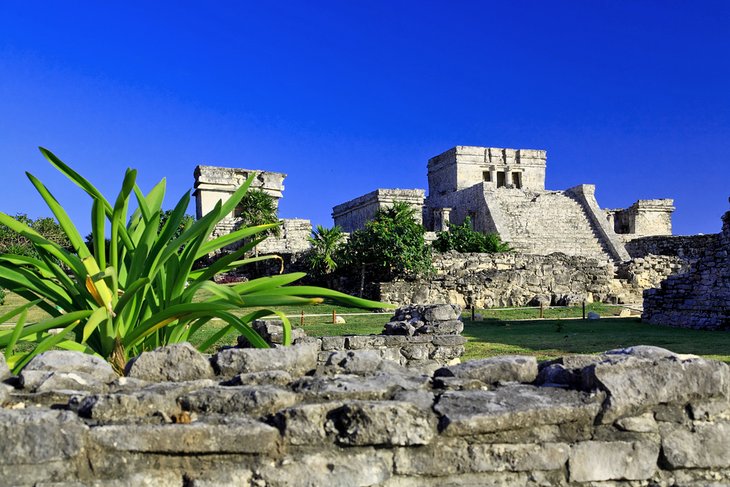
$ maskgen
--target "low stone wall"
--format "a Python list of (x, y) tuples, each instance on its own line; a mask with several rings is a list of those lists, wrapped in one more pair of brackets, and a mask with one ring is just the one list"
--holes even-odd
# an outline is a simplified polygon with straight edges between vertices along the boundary
[(585, 298), (588, 302), (609, 300), (612, 293), (613, 265), (587, 258), (553, 254), (545, 256), (516, 253), (482, 254), (462, 254), (451, 252), (434, 255), (435, 276), (414, 282), (399, 281), (379, 284), (380, 300), (396, 304), (432, 302), (447, 302), (464, 306), (474, 306), (483, 308), (506, 306), (524, 306), (537, 300), (553, 304), (570, 304), (581, 303)]
[(656, 236), (636, 238), (628, 241), (625, 244), (626, 249), (632, 258), (641, 258), (650, 255), (675, 256), (680, 257), (686, 260), (695, 260), (704, 254), (708, 249), (712, 249), (717, 243), (719, 235), (715, 234), (709, 235), (677, 236)]
[(697, 261), (692, 264), (688, 272), (668, 277), (661, 285), (660, 289), (649, 289), (644, 294), (644, 311), (641, 319), (650, 323), (680, 327), (706, 329), (730, 329), (730, 211), (723, 216), (723, 229), (714, 246), (706, 251)]
[(317, 347), (306, 344), (266, 350), (226, 349), (207, 359), (185, 344), (144, 353), (127, 368), (127, 377), (118, 378), (107, 364), (93, 357), (66, 351), (51, 351), (34, 359), (19, 376), (0, 385), (0, 482), (4, 485), (108, 486), (145, 485), (168, 486), (382, 486), (503, 485), (544, 486), (727, 485), (730, 479), (730, 367), (722, 363), (674, 354), (654, 347), (634, 347), (592, 356), (569, 356), (539, 365), (533, 357), (505, 356), (440, 368), (431, 374), (401, 367), (366, 350), (353, 350), (338, 360), (317, 366)]
[(636, 258), (616, 265), (616, 274), (617, 284), (616, 291), (624, 302), (639, 303), (643, 300), (643, 292), (647, 289), (658, 288), (664, 280), (670, 276), (688, 272), (691, 264), (686, 260), (678, 256), (656, 255), (651, 254), (644, 257)]

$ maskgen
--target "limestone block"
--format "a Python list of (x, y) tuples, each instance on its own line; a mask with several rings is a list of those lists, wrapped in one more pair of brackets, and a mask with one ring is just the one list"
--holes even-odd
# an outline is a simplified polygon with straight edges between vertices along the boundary
[(31, 360), (20, 373), (20, 381), (24, 389), (33, 392), (39, 392), (62, 389), (100, 391), (108, 384), (119, 378), (107, 362), (100, 358), (95, 356), (78, 352), (62, 350), (52, 350), (38, 355)]
[(319, 348), (316, 344), (304, 343), (287, 347), (263, 349), (229, 349), (223, 350), (214, 355), (212, 361), (217, 373), (220, 375), (229, 377), (243, 373), (259, 372), (273, 370), (283, 370), (295, 376), (301, 376), (316, 368)]
[(279, 429), (285, 441), (292, 445), (311, 445), (320, 444), (326, 441), (333, 441), (336, 430), (333, 423), (329, 417), (331, 412), (341, 407), (345, 403), (334, 401), (333, 402), (310, 404), (300, 404), (279, 411), (272, 418), (271, 423)]
[(125, 425), (103, 426), (93, 428), (90, 435), (93, 442), (100, 448), (120, 451), (189, 454), (230, 453), (265, 453), (275, 449), (279, 438), (279, 431), (268, 425), (242, 417), (223, 425), (202, 423), (155, 425)]
[(433, 409), (442, 416), (440, 427), (444, 434), (450, 436), (472, 435), (512, 429), (516, 429), (542, 425), (575, 422), (585, 422), (592, 423), (599, 411), (604, 397), (602, 394), (593, 394), (550, 388), (541, 388), (524, 385), (514, 385), (498, 388), (492, 391), (446, 391)]
[(253, 416), (259, 416), (274, 413), (280, 409), (294, 405), (298, 399), (297, 395), (290, 391), (271, 385), (259, 385), (255, 386), (219, 387), (200, 389), (183, 395), (178, 398), (178, 402), (183, 410), (204, 414), (217, 414), (232, 415), (245, 414)]
[(425, 445), (430, 443), (436, 435), (437, 420), (432, 411), (422, 409), (413, 404), (396, 401), (381, 402), (353, 401), (334, 411), (330, 415), (337, 430), (337, 443), (344, 445), (353, 445), (362, 446), (373, 445), (404, 446)]
[(481, 472), (494, 471), (521, 471), (554, 470), (562, 469), (567, 462), (570, 448), (567, 444), (559, 443), (545, 443), (540, 445), (508, 444), (478, 444), (470, 447), (471, 467), (473, 471)]
[(609, 442), (585, 441), (572, 446), (570, 453), (569, 464), (570, 480), (577, 482), (616, 480), (643, 480), (651, 478), (657, 470), (657, 463), (659, 455), (659, 446), (655, 444), (635, 442)]
[(646, 413), (642, 415), (634, 417), (628, 417), (617, 420), (615, 424), (619, 429), (630, 432), (647, 433), (654, 433), (658, 432), (658, 426), (653, 414), (651, 413)]
[(391, 468), (393, 460), (393, 454), (388, 450), (364, 449), (359, 451), (335, 452), (317, 452), (295, 457), (287, 457), (277, 462), (263, 466), (259, 471), (259, 476), (267, 487), (310, 486), (347, 487), (360, 487), (381, 485), (391, 478)]
[(682, 468), (730, 468), (730, 423), (725, 422), (715, 423), (696, 422), (691, 429), (678, 425), (664, 423), (660, 425), (661, 443), (663, 454), (671, 468), (675, 469)]
[(373, 400), (384, 399), (401, 390), (416, 390), (423, 389), (428, 385), (429, 377), (403, 369), (399, 374), (381, 373), (371, 376), (339, 375), (332, 377), (319, 376), (311, 377), (303, 377), (292, 385), (294, 391), (303, 394), (306, 399), (323, 401), (340, 400)]
[(683, 359), (677, 355), (664, 358), (639, 358), (643, 354), (653, 354), (657, 357), (663, 352), (638, 349), (638, 355), (612, 353), (599, 363), (585, 368), (582, 374), (584, 389), (599, 388), (607, 392), (608, 398), (601, 419), (602, 423), (611, 423), (621, 417), (638, 415), (659, 404), (666, 403), (686, 404), (692, 399), (700, 397), (728, 397), (730, 385), (730, 367), (722, 363), (696, 358)]
[(266, 384), (283, 386), (288, 384), (293, 381), (291, 374), (282, 370), (269, 370), (271, 371), (266, 371), (238, 374), (228, 381), (223, 382), (222, 385), (230, 386), (247, 385), (262, 385)]
[(85, 438), (88, 432), (88, 428), (75, 414), (65, 411), (34, 409), (22, 409), (16, 410), (0, 409), (0, 465), (8, 466), (28, 464), (37, 465), (57, 461), (68, 461), (83, 453)]
[(214, 373), (209, 360), (188, 343), (182, 343), (161, 347), (153, 351), (143, 353), (128, 363), (125, 372), (127, 376), (144, 380), (160, 382), (165, 381), (187, 381), (201, 379), (209, 379), (213, 377)]
[(444, 439), (433, 445), (416, 448), (396, 448), (394, 455), (394, 471), (400, 475), (411, 475), (444, 477), (470, 471), (472, 462), (470, 455), (468, 442), (458, 439)]
[(527, 383), (533, 382), (538, 374), (537, 360), (530, 356), (501, 356), (486, 359), (474, 360), (453, 366), (441, 368), (435, 372), (434, 377), (456, 377), (464, 379), (475, 379), (488, 384), (492, 383), (513, 381)]
[(318, 373), (331, 374), (343, 374), (370, 375), (376, 373), (383, 360), (378, 350), (357, 349), (359, 350), (340, 351), (330, 352), (324, 364), (317, 369)]
[(180, 412), (180, 408), (177, 402), (178, 397), (194, 390), (215, 385), (211, 380), (156, 384), (134, 391), (92, 395), (76, 398), (69, 402), (69, 406), (82, 417), (94, 420), (102, 424), (106, 423), (123, 421), (148, 422), (159, 422)]

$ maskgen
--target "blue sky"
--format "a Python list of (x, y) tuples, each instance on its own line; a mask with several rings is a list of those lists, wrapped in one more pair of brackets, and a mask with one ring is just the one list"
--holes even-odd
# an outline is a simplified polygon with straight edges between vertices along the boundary
[(89, 229), (90, 200), (47, 164), (35, 147), (44, 145), (91, 180), (112, 199), (118, 190), (126, 167), (138, 168), (143, 190), (166, 176), (169, 208), (193, 183), (194, 166), (204, 164), (287, 172), (280, 216), (311, 218), (315, 224), (331, 225), (330, 207), (379, 187), (426, 188), (426, 159), (459, 144), (548, 150), (547, 188), (563, 189), (582, 183), (596, 183), (599, 205), (609, 208), (627, 206), (640, 198), (675, 198), (675, 234), (717, 233), (730, 191), (730, 1), (464, 1), (140, 2), (0, 1), (0, 165), (3, 177), (0, 210), (10, 214), (23, 211), (33, 217), (50, 214), (23, 173), (29, 171), (47, 184), (84, 231)]

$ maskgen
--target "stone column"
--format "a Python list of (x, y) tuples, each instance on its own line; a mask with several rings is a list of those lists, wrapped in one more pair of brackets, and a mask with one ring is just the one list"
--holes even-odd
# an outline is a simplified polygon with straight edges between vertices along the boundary
[(512, 173), (512, 168), (508, 166), (505, 166), (504, 170), (505, 178), (505, 188), (512, 188), (513, 186)]
[(434, 210), (434, 232), (446, 231), (448, 230), (451, 208), (438, 208)]

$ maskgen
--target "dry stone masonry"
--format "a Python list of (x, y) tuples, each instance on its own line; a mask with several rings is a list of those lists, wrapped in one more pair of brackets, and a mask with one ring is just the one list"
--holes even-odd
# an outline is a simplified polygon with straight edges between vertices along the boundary
[[(399, 365), (367, 350), (331, 351), (325, 364), (318, 360), (319, 349), (309, 342), (290, 347), (261, 350), (230, 348), (206, 358), (184, 343), (144, 353), (128, 367), (127, 377), (117, 377), (107, 364), (70, 351), (51, 351), (39, 356), (19, 375), (0, 384), (0, 483), (17, 486), (52, 485), (62, 487), (123, 485), (190, 486), (456, 486), (509, 485), (534, 486), (631, 486), (726, 485), (730, 482), (730, 370), (726, 364), (673, 353), (664, 349), (638, 346), (590, 356), (569, 356), (539, 364), (533, 357), (507, 356), (439, 367), (435, 371)], [(414, 309), (396, 321), (413, 320)]]
[(708, 248), (690, 267), (688, 272), (668, 277), (661, 285), (660, 289), (648, 289), (644, 294), (644, 311), (641, 319), (650, 323), (690, 328), (713, 329), (730, 329), (730, 211), (723, 216), (723, 227), (721, 233)]

